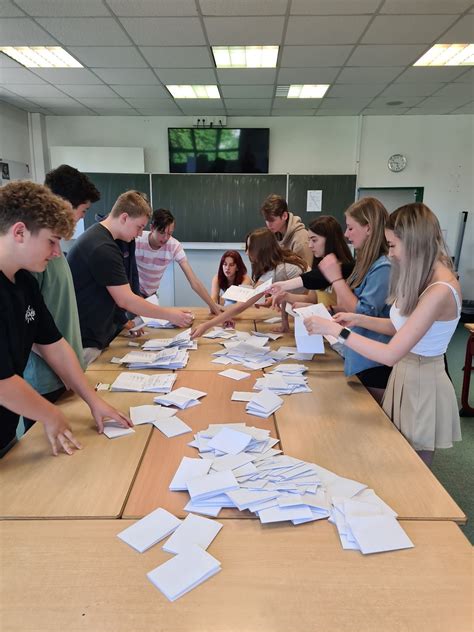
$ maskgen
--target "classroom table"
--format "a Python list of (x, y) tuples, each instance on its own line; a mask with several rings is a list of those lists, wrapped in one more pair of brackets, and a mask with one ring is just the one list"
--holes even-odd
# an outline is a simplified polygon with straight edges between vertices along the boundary
[[(130, 518), (142, 517), (160, 505), (181, 518), (188, 514), (182, 509), (189, 500), (189, 495), (185, 492), (171, 492), (168, 488), (183, 456), (199, 458), (198, 450), (187, 445), (194, 438), (190, 433), (168, 440), (159, 430), (154, 430), (124, 510), (123, 516)], [(265, 419), (245, 413), (245, 402), (230, 401), (233, 390), (251, 391), (256, 379), (262, 376), (262, 371), (252, 371), (250, 377), (237, 381), (207, 371), (179, 372), (175, 387), (187, 386), (207, 392), (207, 396), (201, 399), (202, 404), (179, 412), (176, 414), (196, 432), (207, 428), (211, 423), (244, 422), (248, 425), (270, 430), (270, 436), (277, 438), (273, 417)], [(242, 518), (252, 517), (251, 512), (240, 512), (234, 509), (222, 510), (219, 518), (231, 517)]]
[[(88, 407), (77, 395), (69, 395), (60, 400), (59, 405), (66, 417), (76, 437), (84, 447), (70, 456), (63, 454), (53, 457), (41, 423), (35, 424), (3, 458), (0, 464), (0, 519), (25, 518), (117, 518), (121, 513), (152, 431), (150, 424), (137, 427), (134, 435), (111, 440), (97, 433)], [(102, 397), (117, 408), (128, 413), (129, 406), (152, 403), (152, 394), (124, 393), (101, 393)], [(87, 377), (90, 382), (103, 381), (104, 372), (90, 373)]]
[(284, 453), (308, 461), (314, 462), (340, 475), (356, 480), (369, 486), (398, 513), (400, 519), (431, 520), (452, 520), (464, 524), (466, 516), (369, 394), (357, 378), (346, 378), (340, 373), (321, 372), (309, 374), (308, 382), (313, 392), (287, 396), (283, 405), (275, 414), (277, 428)]
[(227, 520), (208, 551), (222, 563), (221, 571), (173, 603), (151, 584), (145, 574), (173, 556), (162, 551), (160, 543), (141, 555), (117, 538), (116, 534), (132, 523), (128, 521), (92, 521), (62, 521), (1, 522), (2, 558), (0, 619), (5, 632), (84, 630), (106, 632), (148, 632), (155, 629), (164, 632), (287, 632), (291, 630), (321, 630), (325, 632), (421, 632), (472, 631), (472, 548), (455, 524), (448, 522), (406, 522), (401, 524), (415, 545), (412, 549), (366, 556), (342, 549), (334, 526), (325, 520), (296, 527), (286, 524), (262, 526), (256, 521)]

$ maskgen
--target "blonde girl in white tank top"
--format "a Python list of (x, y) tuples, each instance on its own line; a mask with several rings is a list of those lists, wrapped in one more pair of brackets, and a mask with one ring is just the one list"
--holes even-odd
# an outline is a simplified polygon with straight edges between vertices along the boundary
[(393, 367), (383, 402), (384, 410), (422, 458), (430, 465), (435, 448), (446, 448), (461, 437), (457, 402), (454, 389), (446, 373), (443, 355), (455, 330), (460, 315), (461, 291), (445, 246), (438, 220), (432, 211), (424, 204), (416, 203), (401, 207), (390, 215), (386, 228), (386, 234), (392, 266), (389, 302), (392, 306), (390, 320), (349, 313), (338, 313), (331, 322), (313, 316), (304, 322), (310, 333), (329, 334), (338, 337), (343, 329), (359, 326), (392, 336), (388, 343), (376, 342), (354, 333), (343, 331), (345, 345), (373, 360)]

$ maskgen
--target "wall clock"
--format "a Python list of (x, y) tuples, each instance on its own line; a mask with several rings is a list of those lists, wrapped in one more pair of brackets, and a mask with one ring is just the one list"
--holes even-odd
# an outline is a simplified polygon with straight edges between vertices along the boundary
[(407, 161), (406, 157), (402, 154), (393, 154), (388, 160), (388, 168), (393, 172), (399, 172), (403, 170), (407, 166)]

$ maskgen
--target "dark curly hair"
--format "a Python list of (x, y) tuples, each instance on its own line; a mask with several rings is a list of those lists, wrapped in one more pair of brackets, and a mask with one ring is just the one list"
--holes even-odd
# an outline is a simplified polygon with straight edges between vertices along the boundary
[(49, 187), (53, 193), (69, 201), (74, 209), (80, 205), (89, 202), (93, 203), (99, 200), (101, 196), (99, 191), (87, 176), (69, 165), (64, 164), (48, 172), (45, 179), (45, 185)]

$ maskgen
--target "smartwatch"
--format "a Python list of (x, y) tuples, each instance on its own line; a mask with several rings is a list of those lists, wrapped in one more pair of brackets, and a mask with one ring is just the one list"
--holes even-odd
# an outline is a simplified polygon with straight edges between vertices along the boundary
[(343, 327), (339, 334), (337, 339), (340, 344), (345, 344), (346, 341), (351, 333), (351, 329), (347, 328), (348, 327)]

